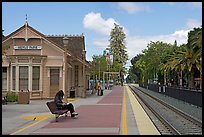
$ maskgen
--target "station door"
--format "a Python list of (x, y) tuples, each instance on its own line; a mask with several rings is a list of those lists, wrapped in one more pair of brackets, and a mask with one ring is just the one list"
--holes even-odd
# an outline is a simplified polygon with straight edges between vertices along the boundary
[(50, 97), (55, 97), (56, 94), (59, 90), (59, 69), (50, 69)]

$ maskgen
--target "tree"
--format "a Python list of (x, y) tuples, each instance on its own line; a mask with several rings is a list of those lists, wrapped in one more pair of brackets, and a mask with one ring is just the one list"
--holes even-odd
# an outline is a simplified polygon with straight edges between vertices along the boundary
[(199, 70), (201, 75), (202, 75), (201, 59), (202, 49), (202, 29), (200, 28), (194, 28), (194, 30), (190, 31), (188, 34), (188, 43), (186, 44), (181, 45), (174, 53), (174, 54), (169, 55), (169, 59), (168, 60), (164, 65), (163, 67), (172, 68), (170, 69), (178, 72), (179, 70), (181, 73), (181, 79), (182, 77), (182, 72), (187, 72), (190, 77), (189, 79), (190, 79), (188, 83), (189, 83), (189, 87), (192, 88), (194, 85), (194, 74), (196, 70)]
[(137, 67), (135, 63), (144, 55), (141, 54), (139, 54), (137, 55), (131, 59), (131, 61), (132, 67), (131, 65), (128, 71), (128, 76), (126, 80), (129, 82), (133, 82), (133, 81), (137, 83), (141, 81), (141, 76), (140, 78), (141, 74), (140, 68)]
[(144, 72), (146, 76), (145, 79), (145, 81), (150, 80), (161, 82), (163, 82), (164, 79), (162, 78), (163, 72), (161, 72), (161, 68), (159, 67), (161, 63), (165, 61), (163, 57), (165, 56), (165, 51), (169, 48), (170, 44), (164, 43), (160, 41), (154, 42), (152, 42), (152, 41), (148, 44), (147, 49), (143, 50), (144, 56), (142, 57), (143, 63), (145, 66), (145, 72)]
[[(180, 69), (180, 67), (177, 67), (177, 69), (179, 69), (180, 70), (177, 70), (174, 67), (173, 69), (174, 65), (169, 60), (174, 58), (175, 56), (176, 58), (177, 52), (178, 51), (182, 48), (180, 47), (178, 47), (177, 44), (174, 43), (174, 45), (169, 45), (169, 46), (164, 52), (163, 50), (163, 55), (161, 57), (161, 64), (159, 66), (160, 68), (164, 73), (165, 76), (164, 81), (165, 79), (168, 83), (173, 82), (172, 79), (175, 79), (175, 74), (174, 76), (175, 71), (177, 71), (177, 72), (181, 70)], [(167, 84), (165, 81), (164, 84)]]
[(128, 75), (126, 79), (126, 81), (129, 83), (131, 83), (136, 80), (135, 79), (133, 72), (132, 74), (133, 70), (133, 66), (130, 66), (129, 70), (128, 71)]
[(100, 55), (96, 56), (98, 55), (94, 55), (92, 56), (93, 60), (92, 62), (91, 60), (91, 79), (96, 79), (96, 75), (98, 80), (99, 80), (100, 77), (100, 81), (103, 77), (101, 76), (103, 76), (103, 72), (106, 71), (106, 60), (104, 56)]
[(128, 57), (126, 47), (125, 40), (126, 36), (123, 30), (123, 28), (116, 24), (114, 24), (114, 28), (111, 30), (110, 37), (110, 44), (109, 46), (112, 52), (113, 56), (113, 70), (118, 71), (120, 72), (121, 84), (122, 85), (123, 85), (125, 69), (124, 67), (128, 59)]
[[(177, 46), (177, 44), (176, 40), (175, 40), (173, 45), (157, 41), (158, 42), (150, 42), (147, 47), (148, 48), (143, 50), (143, 55), (140, 59), (135, 62), (135, 67), (136, 65), (139, 69), (141, 75), (140, 76), (142, 80), (142, 82), (147, 82), (147, 80), (150, 80), (155, 79), (155, 73), (156, 75), (156, 79), (158, 78), (158, 82), (162, 82), (162, 77), (163, 75), (164, 85), (166, 80), (169, 82), (173, 82), (178, 85), (178, 83), (182, 84), (182, 81), (183, 77), (186, 77), (187, 79), (188, 86), (192, 88), (194, 85), (194, 77), (198, 77), (200, 74), (200, 78), (202, 78), (202, 27), (200, 28), (195, 28), (188, 33), (188, 40), (187, 44), (183, 44), (179, 46)], [(134, 62), (135, 58), (135, 56), (131, 61), (133, 60)], [(166, 77), (167, 74), (167, 79)]]
[(200, 72), (202, 76), (201, 58), (202, 60), (202, 27), (200, 28), (195, 28), (191, 31), (188, 34), (188, 43), (189, 45), (192, 49), (194, 53), (195, 59), (197, 59), (196, 66), (199, 71), (200, 71)]
[[(142, 57), (137, 61), (135, 62), (135, 66), (139, 69), (140, 73), (140, 82), (144, 82), (143, 83), (145, 82), (145, 78), (147, 75), (146, 71), (147, 73), (147, 67), (145, 67), (145, 63), (146, 64), (144, 60), (143, 61), (143, 57)], [(147, 79), (147, 78), (146, 77), (146, 79)]]

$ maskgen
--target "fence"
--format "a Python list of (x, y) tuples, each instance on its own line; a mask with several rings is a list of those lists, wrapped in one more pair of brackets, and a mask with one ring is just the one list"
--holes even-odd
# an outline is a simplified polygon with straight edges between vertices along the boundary
[(197, 106), (202, 107), (202, 94), (201, 90), (196, 90), (180, 88), (166, 86), (155, 84), (139, 84), (140, 87), (146, 88), (155, 92), (159, 92), (158, 93), (166, 95), (174, 98)]

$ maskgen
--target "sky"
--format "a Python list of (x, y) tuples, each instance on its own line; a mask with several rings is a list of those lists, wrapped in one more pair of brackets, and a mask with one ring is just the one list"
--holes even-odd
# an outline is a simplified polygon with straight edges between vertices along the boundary
[(187, 43), (187, 36), (189, 31), (196, 27), (201, 27), (202, 23), (202, 2), (2, 2), (2, 29), (4, 30), (3, 34), (8, 35), (24, 25), (27, 15), (28, 24), (35, 29), (45, 35), (61, 35), (65, 34), (72, 35), (79, 35), (83, 34), (85, 37), (86, 59), (91, 61), (93, 55), (102, 55), (104, 50), (109, 46), (110, 33), (116, 23), (122, 27), (126, 35), (125, 42), (129, 60), (126, 65), (126, 69), (131, 65), (130, 60), (138, 54), (142, 53), (142, 50), (146, 49), (148, 44), (151, 41), (162, 41), (167, 43), (171, 43), (173, 44), (176, 39), (178, 45), (185, 43)]

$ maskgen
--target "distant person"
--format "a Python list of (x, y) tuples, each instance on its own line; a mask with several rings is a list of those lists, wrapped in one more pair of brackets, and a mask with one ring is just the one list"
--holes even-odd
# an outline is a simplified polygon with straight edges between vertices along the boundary
[(98, 97), (100, 94), (101, 86), (100, 85), (100, 81), (98, 81), (96, 87), (98, 93)]
[(63, 101), (64, 94), (65, 93), (61, 90), (57, 92), (55, 96), (54, 101), (55, 102), (57, 107), (59, 108), (57, 109), (68, 109), (70, 111), (72, 119), (73, 118), (74, 118), (79, 114), (75, 112), (74, 107), (72, 103), (68, 103), (65, 101)]
[(94, 92), (94, 83), (92, 81), (90, 84), (91, 94), (95, 93)]

